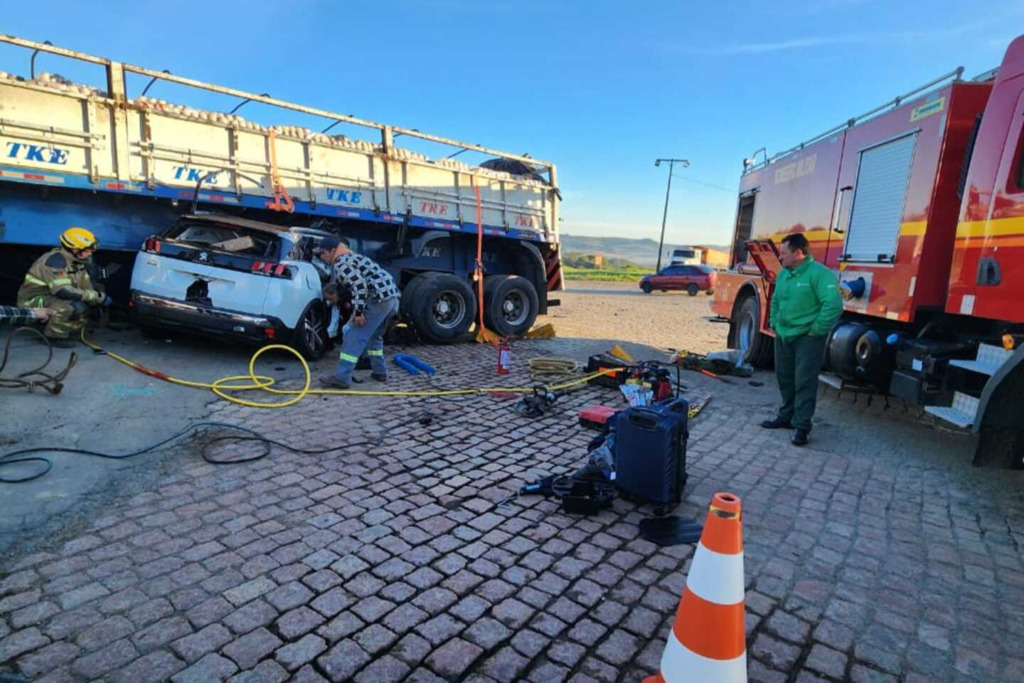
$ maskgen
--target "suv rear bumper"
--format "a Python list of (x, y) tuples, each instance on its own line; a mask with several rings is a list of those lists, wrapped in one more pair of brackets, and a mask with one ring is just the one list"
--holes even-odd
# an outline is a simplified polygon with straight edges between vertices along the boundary
[(220, 309), (189, 302), (153, 296), (132, 290), (130, 297), (131, 318), (140, 324), (219, 336), (224, 336), (260, 342), (285, 339), (291, 332), (279, 319), (269, 316), (258, 316), (225, 309)]

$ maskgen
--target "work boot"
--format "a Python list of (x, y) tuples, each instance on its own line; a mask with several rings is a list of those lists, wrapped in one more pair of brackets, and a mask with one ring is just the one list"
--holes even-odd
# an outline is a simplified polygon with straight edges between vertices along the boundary
[(370, 378), (378, 382), (382, 382), (383, 383), (387, 381), (387, 376), (383, 374), (377, 373), (371, 373)]
[(46, 339), (53, 348), (64, 349), (69, 349), (77, 347), (77, 341), (67, 338), (55, 338), (47, 337)]
[(789, 420), (784, 420), (778, 417), (772, 420), (766, 420), (761, 423), (761, 427), (767, 429), (791, 429), (794, 427)]
[(327, 388), (345, 390), (350, 389), (350, 384), (339, 379), (333, 375), (331, 376), (323, 376), (319, 378), (319, 383)]
[(808, 430), (802, 429), (797, 429), (791, 440), (791, 443), (796, 446), (800, 446), (801, 447), (807, 445), (809, 441), (809, 434)]

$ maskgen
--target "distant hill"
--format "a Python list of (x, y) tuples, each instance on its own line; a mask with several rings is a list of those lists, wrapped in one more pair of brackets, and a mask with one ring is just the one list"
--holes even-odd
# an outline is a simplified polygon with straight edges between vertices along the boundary
[[(657, 262), (658, 242), (652, 239), (644, 239), (609, 237), (597, 237), (562, 234), (562, 253), (581, 253), (590, 254), (599, 253), (608, 258), (623, 259), (643, 266), (652, 266)], [(666, 253), (675, 248), (692, 245), (667, 244), (665, 246)], [(721, 245), (703, 245), (728, 252), (730, 247)]]

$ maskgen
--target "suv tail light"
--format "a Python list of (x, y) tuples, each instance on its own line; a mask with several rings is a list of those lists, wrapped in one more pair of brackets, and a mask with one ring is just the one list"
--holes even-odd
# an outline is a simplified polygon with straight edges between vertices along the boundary
[(273, 277), (285, 279), (294, 279), (295, 271), (294, 269), (284, 264), (276, 264), (272, 262), (255, 261), (252, 266), (252, 274), (264, 274)]
[(155, 237), (150, 237), (145, 240), (143, 247), (143, 250), (147, 252), (154, 253), (159, 253), (160, 251), (161, 242)]

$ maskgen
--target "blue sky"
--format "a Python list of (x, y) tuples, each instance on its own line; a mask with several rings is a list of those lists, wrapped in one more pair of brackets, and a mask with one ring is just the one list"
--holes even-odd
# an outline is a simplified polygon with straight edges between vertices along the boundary
[[(976, 0), (972, 3), (865, 0), (823, 0), (791, 3), (655, 1), (636, 3), (565, 0), (377, 0), (373, 2), (228, 0), (156, 2), (111, 0), (101, 3), (44, 1), (5, 5), (3, 32), (145, 66), (344, 113), (531, 155), (557, 163), (563, 194), (564, 233), (657, 238), (664, 200), (666, 169), (653, 167), (655, 157), (687, 157), (692, 167), (675, 171), (666, 240), (678, 243), (725, 243), (730, 239), (741, 160), (761, 146), (777, 152), (963, 64), (969, 77), (997, 65), (1007, 44), (1024, 30), (1024, 8), (1019, 0)], [(172, 85), (157, 84), (149, 94), (191, 105), (227, 109), (228, 100), (187, 98)], [(322, 129), (323, 122), (286, 117), (251, 104), (240, 113), (266, 124), (291, 123)], [(27, 52), (0, 45), (0, 69), (27, 75)], [(100, 83), (57, 57), (41, 55), (36, 68)]]

